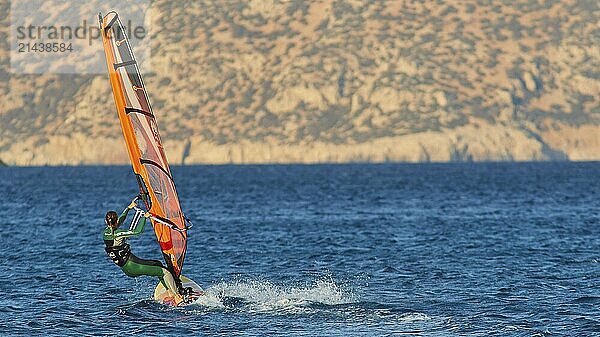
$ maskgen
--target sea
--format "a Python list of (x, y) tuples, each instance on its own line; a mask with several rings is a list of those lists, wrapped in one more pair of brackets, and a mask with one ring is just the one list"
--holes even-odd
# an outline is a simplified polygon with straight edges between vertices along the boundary
[[(171, 168), (184, 211), (193, 221), (183, 273), (205, 288), (206, 296), (188, 307), (171, 308), (154, 302), (152, 296), (157, 280), (151, 277), (128, 278), (107, 258), (101, 236), (104, 214), (109, 210), (121, 211), (139, 191), (129, 166), (0, 168), (0, 336), (463, 336), (600, 336), (600, 163), (543, 162), (539, 163), (499, 163), (191, 166)], [(145, 259), (161, 259), (151, 225), (140, 236), (129, 240), (134, 254)]]

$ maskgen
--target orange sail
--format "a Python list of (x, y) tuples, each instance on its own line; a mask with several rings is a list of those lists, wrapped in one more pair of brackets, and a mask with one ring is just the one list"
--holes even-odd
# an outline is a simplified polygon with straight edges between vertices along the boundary
[(155, 117), (149, 102), (145, 88), (124, 27), (116, 12), (109, 12), (105, 17), (99, 16), (100, 27), (111, 85), (121, 126), (130, 158), (145, 206), (152, 215), (151, 219), (157, 239), (168, 267), (179, 277), (181, 273), (187, 247), (186, 220), (181, 209), (174, 183), (159, 133)]

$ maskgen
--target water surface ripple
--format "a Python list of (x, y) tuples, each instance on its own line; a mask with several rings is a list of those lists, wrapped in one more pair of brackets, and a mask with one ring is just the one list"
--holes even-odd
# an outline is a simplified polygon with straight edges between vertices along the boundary
[[(125, 207), (137, 189), (130, 167), (39, 168), (0, 168), (0, 222), (4, 231), (0, 238), (0, 288), (0, 335), (104, 336), (109, 335), (180, 336), (184, 334), (256, 336), (380, 336), (403, 335), (438, 336), (600, 336), (600, 234), (599, 217), (600, 165), (596, 163), (553, 163), (487, 164), (368, 165), (210, 166), (174, 167), (173, 172), (184, 209), (194, 221), (184, 273), (207, 289), (207, 298), (186, 308), (168, 308), (151, 301), (154, 278), (126, 278), (105, 256), (100, 235), (105, 211)], [(135, 254), (145, 258), (160, 258), (152, 231), (148, 231), (131, 242)]]

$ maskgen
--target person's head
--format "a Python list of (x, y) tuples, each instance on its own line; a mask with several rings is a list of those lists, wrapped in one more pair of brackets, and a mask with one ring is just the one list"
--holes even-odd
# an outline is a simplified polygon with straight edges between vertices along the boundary
[(106, 225), (113, 228), (117, 228), (118, 226), (118, 216), (116, 212), (114, 211), (110, 211), (106, 213), (105, 220)]

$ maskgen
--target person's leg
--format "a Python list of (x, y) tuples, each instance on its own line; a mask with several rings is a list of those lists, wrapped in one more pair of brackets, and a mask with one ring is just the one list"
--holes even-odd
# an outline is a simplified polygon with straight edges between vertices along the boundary
[[(178, 293), (183, 294), (182, 290), (184, 290), (183, 287), (182, 283), (179, 277), (176, 276), (171, 267), (166, 267), (166, 268), (171, 274), (171, 275), (173, 278), (178, 290)], [(163, 252), (163, 256), (165, 259), (166, 262), (170, 257), (168, 255)]]
[(172, 275), (163, 265), (159, 260), (149, 260), (141, 259), (132, 254), (125, 265), (122, 268), (126, 275), (133, 277), (142, 276), (142, 275), (158, 277), (163, 286), (178, 296), (178, 288)]
[(163, 268), (163, 275), (161, 279), (166, 288), (175, 294), (179, 294), (178, 288), (174, 278), (172, 274), (165, 268)]

